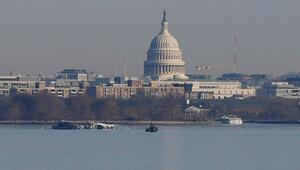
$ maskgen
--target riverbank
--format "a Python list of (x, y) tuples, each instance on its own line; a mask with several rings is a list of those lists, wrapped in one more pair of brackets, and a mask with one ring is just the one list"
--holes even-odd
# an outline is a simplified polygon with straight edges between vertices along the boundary
[[(215, 124), (219, 122), (211, 121), (154, 121), (155, 124), (160, 125), (190, 125), (209, 124)], [(49, 125), (56, 124), (60, 121), (56, 120), (50, 121), (39, 121), (35, 120), (29, 121), (22, 120), (18, 120), (16, 121), (0, 121), (0, 124), (17, 124), (24, 125), (28, 124), (29, 125), (35, 125), (33, 124), (40, 125)], [(300, 121), (288, 120), (243, 120), (244, 123), (250, 123), (269, 124), (300, 124)], [(118, 120), (108, 120), (106, 121), (93, 121), (96, 122), (102, 122), (115, 124), (120, 125), (146, 125), (150, 124), (151, 121), (138, 121)], [(88, 121), (90, 120), (81, 120), (79, 121), (72, 121), (70, 122), (79, 123), (83, 123)]]
[[(16, 121), (0, 121), (0, 124), (17, 124), (26, 125), (26, 124), (30, 125), (34, 124), (39, 125), (49, 125), (56, 124), (60, 121), (56, 120), (52, 121), (38, 121), (34, 120), (30, 121), (18, 120)], [(197, 124), (213, 124), (217, 122), (199, 121), (154, 121), (155, 124), (162, 125), (180, 125)], [(96, 122), (102, 122), (115, 124), (120, 125), (146, 125), (150, 124), (151, 121), (136, 121), (118, 120), (108, 120), (106, 121), (93, 121)], [(88, 121), (90, 120), (82, 120), (80, 121), (71, 121), (69, 122), (79, 123), (83, 123)]]
[(292, 120), (246, 120), (243, 122), (248, 123), (253, 123), (268, 124), (300, 124), (300, 123), (299, 119), (298, 121)]

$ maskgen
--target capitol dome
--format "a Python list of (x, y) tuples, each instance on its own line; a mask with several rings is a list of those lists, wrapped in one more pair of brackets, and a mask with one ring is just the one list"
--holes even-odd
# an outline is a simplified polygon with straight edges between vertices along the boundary
[(154, 79), (158, 79), (162, 80), (178, 78), (181, 79), (186, 79), (185, 72), (185, 63), (182, 58), (182, 52), (178, 42), (174, 36), (172, 36), (168, 29), (168, 23), (166, 19), (166, 13), (164, 12), (163, 19), (161, 23), (161, 30), (159, 34), (153, 38), (150, 44), (150, 47), (147, 52), (147, 59), (144, 63), (144, 75), (152, 77)]
[(163, 48), (179, 48), (179, 45), (176, 39), (170, 34), (160, 34), (156, 36), (155, 36), (151, 42), (150, 47), (150, 49)]

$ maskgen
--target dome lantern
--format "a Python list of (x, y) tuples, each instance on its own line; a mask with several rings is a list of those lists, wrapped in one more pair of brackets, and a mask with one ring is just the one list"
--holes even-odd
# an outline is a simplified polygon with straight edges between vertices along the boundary
[(169, 33), (168, 30), (168, 23), (166, 17), (166, 12), (164, 11), (163, 15), (163, 19), (161, 23), (161, 30), (160, 34), (168, 34)]

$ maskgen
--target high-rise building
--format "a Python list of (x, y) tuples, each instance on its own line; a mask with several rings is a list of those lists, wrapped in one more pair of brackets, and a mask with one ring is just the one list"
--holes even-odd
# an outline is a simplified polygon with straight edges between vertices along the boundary
[(64, 69), (64, 70), (56, 74), (56, 79), (66, 79), (71, 80), (84, 81), (88, 81), (88, 72), (84, 69)]
[(174, 36), (172, 36), (168, 29), (168, 24), (165, 11), (164, 12), (163, 19), (161, 23), (161, 30), (159, 34), (153, 38), (151, 42), (150, 47), (147, 52), (147, 59), (144, 63), (144, 76), (149, 76), (153, 79), (167, 80), (168, 79), (186, 79), (189, 77), (185, 76), (185, 62), (183, 61), (182, 52), (177, 41)]

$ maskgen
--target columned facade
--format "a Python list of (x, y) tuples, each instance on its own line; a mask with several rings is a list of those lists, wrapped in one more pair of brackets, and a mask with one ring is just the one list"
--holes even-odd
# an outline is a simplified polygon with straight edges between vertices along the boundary
[(146, 73), (150, 75), (150, 74), (154, 75), (169, 74), (174, 74), (176, 75), (185, 74), (185, 70), (184, 66), (180, 65), (165, 65), (155, 64), (151, 64), (153, 65), (148, 65), (144, 67)]
[(182, 52), (177, 41), (169, 32), (168, 27), (168, 23), (166, 19), (166, 13), (164, 12), (163, 19), (161, 23), (161, 30), (159, 34), (153, 38), (151, 42), (150, 47), (147, 52), (147, 59), (144, 63), (144, 76), (150, 76), (154, 79), (159, 79), (163, 80), (170, 79), (188, 79), (185, 75), (185, 62), (183, 61)]

